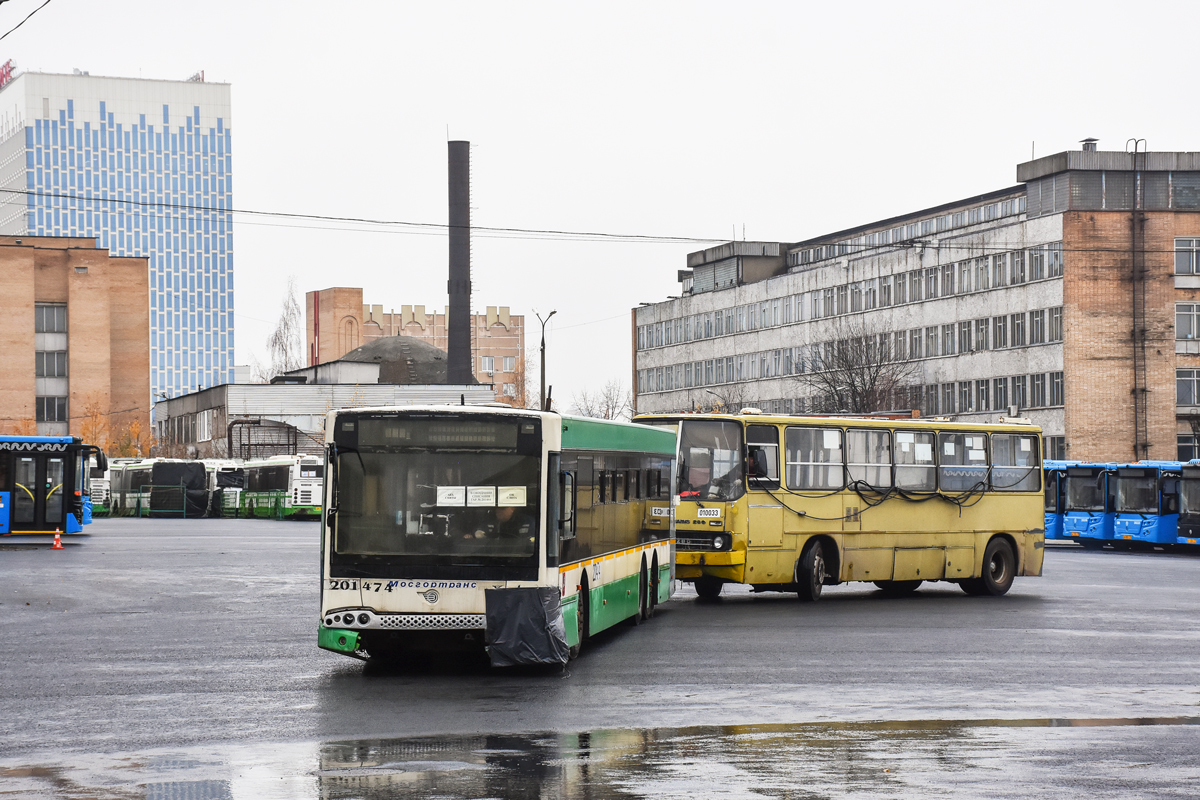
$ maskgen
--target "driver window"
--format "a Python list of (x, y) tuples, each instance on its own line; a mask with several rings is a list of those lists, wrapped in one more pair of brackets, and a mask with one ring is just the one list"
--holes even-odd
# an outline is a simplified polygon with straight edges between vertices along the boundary
[(747, 462), (746, 471), (749, 489), (770, 490), (779, 489), (779, 436), (777, 427), (764, 425), (749, 425), (746, 430), (747, 452)]

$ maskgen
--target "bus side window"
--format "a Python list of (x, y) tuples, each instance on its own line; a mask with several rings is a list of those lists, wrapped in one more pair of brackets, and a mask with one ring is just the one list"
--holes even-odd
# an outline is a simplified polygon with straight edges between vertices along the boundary
[(765, 425), (749, 425), (746, 432), (747, 450), (747, 475), (750, 488), (766, 490), (779, 488), (779, 433), (777, 427)]
[(565, 471), (560, 474), (560, 496), (558, 525), (561, 539), (574, 539), (576, 535), (576, 522), (575, 515), (576, 509), (575, 472)]

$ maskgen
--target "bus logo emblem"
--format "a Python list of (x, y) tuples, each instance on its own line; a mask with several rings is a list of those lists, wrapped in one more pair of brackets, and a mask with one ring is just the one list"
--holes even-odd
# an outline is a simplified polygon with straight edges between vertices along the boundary
[(424, 592), (418, 592), (418, 594), (424, 598), (429, 604), (435, 604), (439, 599), (439, 595), (437, 591), (433, 590), (429, 590)]

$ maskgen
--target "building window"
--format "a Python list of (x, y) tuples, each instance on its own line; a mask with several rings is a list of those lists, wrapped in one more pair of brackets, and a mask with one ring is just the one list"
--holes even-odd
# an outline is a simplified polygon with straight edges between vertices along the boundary
[(1046, 315), (1045, 310), (1029, 311), (1029, 320), (1030, 324), (1029, 335), (1029, 340), (1030, 344), (1040, 344), (1046, 342)]
[(955, 265), (949, 263), (942, 266), (942, 277), (941, 296), (949, 296), (954, 294)]
[(1027, 379), (1025, 375), (1014, 376), (1011, 380), (1012, 388), (1012, 404), (1019, 409), (1028, 408)]
[(959, 262), (959, 281), (958, 292), (961, 294), (970, 293), (972, 290), (972, 263), (968, 261)]
[(970, 413), (973, 409), (973, 385), (971, 381), (958, 382), (958, 411), (961, 413)]
[(940, 270), (934, 266), (925, 270), (925, 298), (930, 300), (935, 299), (939, 296), (939, 282)]
[(1197, 436), (1193, 435), (1177, 435), (1177, 460), (1186, 462), (1200, 457), (1200, 448), (1197, 443)]
[(938, 414), (939, 387), (936, 384), (925, 387), (925, 399), (923, 413), (928, 416), (934, 416)]
[(494, 373), (495, 369), (494, 364), (494, 357), (490, 356), (484, 356), (480, 358), (481, 364), (481, 371), (490, 374)]
[(642, 350), (646, 349), (645, 344), (645, 326), (637, 326), (637, 333), (638, 336), (637, 345), (638, 350)]
[(990, 409), (989, 395), (990, 381), (986, 379), (976, 380), (976, 387), (977, 401), (976, 408), (980, 411), (984, 411)]
[(1054, 406), (1060, 406), (1064, 405), (1064, 372), (1055, 372), (1049, 374), (1049, 386), (1050, 390), (1049, 405)]
[(516, 371), (516, 357), (508, 356), (503, 358), (503, 370), (510, 373)]
[(1008, 378), (996, 378), (993, 382), (993, 409), (1003, 411), (1007, 411), (1008, 403)]
[(1188, 340), (1200, 338), (1200, 304), (1184, 303), (1176, 303), (1176, 340)]
[(939, 333), (939, 328), (935, 326), (925, 328), (925, 351), (926, 357), (932, 358), (938, 356), (940, 352)]
[(36, 417), (36, 422), (68, 422), (67, 409), (67, 397), (35, 397)]
[(984, 256), (974, 260), (975, 268), (975, 287), (976, 291), (982, 291), (989, 288), (989, 270), (988, 257)]
[(1065, 437), (1061, 436), (1044, 437), (1044, 446), (1046, 450), (1046, 458), (1054, 460), (1066, 460)]
[(35, 356), (35, 377), (67, 377), (67, 351), (36, 351)]
[(916, 359), (922, 358), (922, 330), (919, 328), (909, 331), (907, 352), (906, 354), (905, 341), (903, 332), (898, 333), (895, 340), (896, 344), (895, 350), (893, 356), (895, 360)]
[(993, 267), (992, 270), (992, 285), (995, 287), (1001, 287), (1007, 284), (1006, 276), (1007, 266), (1007, 261), (1006, 254), (1002, 253), (992, 256)]
[(909, 293), (911, 302), (919, 302), (924, 299), (924, 294), (923, 290), (924, 286), (922, 270), (914, 270), (909, 273)]
[(941, 399), (941, 413), (947, 415), (955, 413), (955, 385), (952, 383), (942, 384)]
[(955, 343), (955, 326), (952, 324), (942, 325), (942, 355), (952, 355), (956, 352)]
[(1047, 250), (1047, 269), (1048, 277), (1061, 277), (1063, 274), (1063, 246), (1061, 242), (1049, 244)]
[(893, 281), (892, 276), (886, 276), (879, 279), (880, 295), (880, 306), (885, 307), (891, 306), (893, 302), (892, 291), (892, 285)]
[(1030, 375), (1030, 407), (1044, 407), (1046, 404), (1046, 375), (1042, 373)]
[(958, 346), (959, 352), (966, 354), (974, 350), (972, 338), (972, 323), (968, 321), (958, 323)]
[(1197, 255), (1200, 251), (1200, 239), (1184, 238), (1176, 238), (1175, 243), (1175, 274), (1184, 275), (1200, 274), (1200, 260)]
[(989, 349), (989, 326), (990, 320), (986, 318), (975, 320), (975, 346), (977, 350), (982, 351)]
[(1026, 345), (1026, 316), (1023, 312), (1019, 314), (1013, 314), (1010, 316), (1011, 328), (1011, 345), (1014, 347), (1021, 347)]
[(1049, 341), (1063, 341), (1062, 314), (1063, 310), (1061, 306), (1049, 310)]
[(1177, 393), (1177, 406), (1195, 406), (1200, 405), (1200, 395), (1197, 384), (1200, 379), (1200, 370), (1192, 369), (1176, 369)]
[(58, 304), (35, 304), (35, 333), (61, 333), (67, 331), (66, 305)]
[(992, 347), (995, 349), (1002, 349), (1008, 346), (1008, 316), (997, 316), (992, 319)]

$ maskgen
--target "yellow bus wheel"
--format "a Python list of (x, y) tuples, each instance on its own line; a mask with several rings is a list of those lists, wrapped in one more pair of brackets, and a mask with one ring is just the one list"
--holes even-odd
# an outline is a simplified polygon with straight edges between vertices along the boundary
[(797, 564), (796, 571), (797, 596), (803, 601), (813, 602), (819, 600), (822, 592), (823, 585), (827, 577), (823, 547), (819, 541), (811, 541), (805, 549)]
[(994, 537), (985, 548), (982, 566), (982, 573), (980, 577), (961, 581), (960, 586), (968, 595), (980, 595), (1001, 596), (1007, 593), (1015, 577), (1016, 559), (1012, 549), (1008, 542), (1000, 537)]
[(711, 576), (701, 576), (695, 580), (694, 584), (696, 592), (700, 599), (707, 600), (712, 600), (716, 599), (720, 596), (724, 583), (720, 580)]

